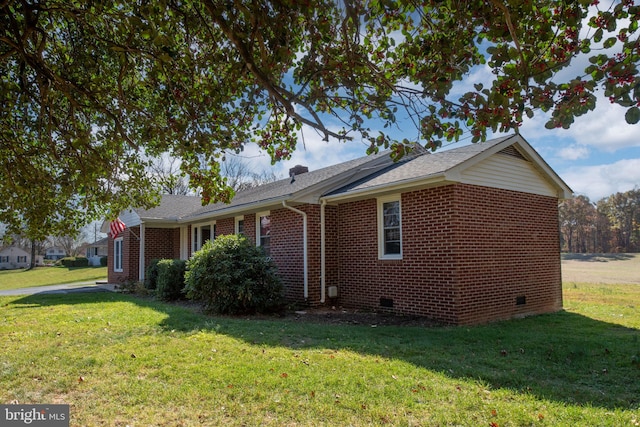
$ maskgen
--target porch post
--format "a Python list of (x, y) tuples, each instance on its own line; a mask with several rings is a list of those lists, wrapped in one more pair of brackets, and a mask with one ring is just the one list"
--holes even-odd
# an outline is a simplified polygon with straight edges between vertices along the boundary
[(145, 275), (145, 226), (144, 222), (141, 222), (140, 227), (140, 234), (139, 239), (140, 237), (139, 250), (139, 281), (144, 283)]

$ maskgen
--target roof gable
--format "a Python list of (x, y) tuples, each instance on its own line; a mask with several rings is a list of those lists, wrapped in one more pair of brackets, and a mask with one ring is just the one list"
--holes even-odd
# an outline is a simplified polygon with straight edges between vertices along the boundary
[(507, 183), (512, 178), (506, 173), (497, 176), (493, 182), (486, 181), (485, 185), (551, 195), (561, 198), (570, 197), (571, 190), (522, 137), (518, 135), (512, 135), (480, 143), (473, 144), (449, 150), (425, 154), (393, 164), (358, 181), (327, 194), (327, 198), (336, 201), (343, 199), (358, 198), (395, 191), (405, 191), (412, 188), (458, 182), (465, 182), (464, 173), (486, 161), (492, 156), (497, 154), (511, 160), (530, 163), (530, 169), (538, 175), (528, 174), (533, 185), (529, 186), (524, 184), (517, 188), (500, 185)]

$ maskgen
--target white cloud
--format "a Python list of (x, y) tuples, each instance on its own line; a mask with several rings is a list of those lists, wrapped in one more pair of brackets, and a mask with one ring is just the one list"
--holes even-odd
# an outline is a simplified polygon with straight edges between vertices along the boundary
[(631, 190), (640, 184), (640, 158), (634, 159), (626, 159), (618, 161), (614, 163), (594, 166), (587, 166), (570, 168), (560, 173), (563, 178), (576, 194), (582, 194), (588, 196), (590, 200), (594, 202), (617, 192), (625, 192)]
[(565, 160), (572, 160), (585, 159), (589, 157), (590, 151), (588, 147), (582, 145), (576, 144), (571, 145), (563, 148), (558, 151), (557, 156)]
[[(533, 119), (526, 120), (520, 130), (526, 139), (544, 139), (548, 141), (556, 141), (558, 148), (569, 143), (576, 147), (583, 146), (606, 152), (612, 153), (625, 148), (640, 147), (639, 125), (631, 125), (627, 124), (624, 116), (626, 111), (623, 107), (611, 103), (603, 96), (599, 96), (595, 110), (577, 118), (569, 129), (555, 129), (549, 130), (544, 127), (549, 115), (538, 110)], [(554, 154), (559, 157), (566, 158), (561, 153)]]

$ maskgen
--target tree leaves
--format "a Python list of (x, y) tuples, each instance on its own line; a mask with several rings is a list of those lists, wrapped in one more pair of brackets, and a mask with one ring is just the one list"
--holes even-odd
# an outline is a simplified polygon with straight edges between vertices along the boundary
[[(153, 206), (158, 200), (146, 170), (147, 159), (166, 153), (181, 160), (181, 170), (202, 193), (204, 203), (231, 200), (233, 191), (220, 175), (220, 162), (226, 153), (240, 153), (247, 143), (256, 143), (276, 161), (289, 158), (297, 146), (302, 126), (316, 130), (326, 139), (365, 141), (369, 153), (390, 147), (397, 158), (415, 141), (431, 149), (470, 135), (474, 143), (485, 139), (488, 131), (513, 131), (539, 111), (551, 113), (547, 128), (570, 128), (575, 118), (595, 109), (597, 89), (625, 109), (628, 123), (639, 122), (638, 33), (639, 6), (629, 1), (618, 2), (613, 9), (600, 9), (596, 2), (551, 1), (523, 2), (445, 1), (416, 4), (411, 1), (354, 3), (346, 7), (329, 0), (287, 3), (237, 1), (233, 7), (214, 1), (157, 2), (139, 7), (125, 2), (75, 6), (59, 0), (46, 0), (37, 4), (13, 3), (0, 7), (0, 196), (0, 220), (33, 236), (77, 227), (89, 219), (114, 214), (130, 206)], [(588, 69), (578, 71), (571, 80), (561, 81), (562, 73), (578, 55), (594, 51)], [(483, 63), (492, 70), (493, 80), (467, 88), (461, 84)], [(401, 118), (415, 124), (396, 140), (391, 132)]]
[(640, 109), (637, 107), (633, 107), (626, 111), (625, 118), (628, 124), (637, 124), (640, 120)]

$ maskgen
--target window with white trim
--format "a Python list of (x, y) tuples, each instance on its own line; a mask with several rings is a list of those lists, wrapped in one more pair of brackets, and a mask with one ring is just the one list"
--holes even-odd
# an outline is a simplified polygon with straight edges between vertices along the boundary
[(262, 247), (266, 255), (270, 257), (270, 229), (271, 225), (270, 216), (270, 212), (264, 212), (256, 214), (256, 245)]
[(17, 256), (17, 262), (20, 263), (26, 263), (27, 261), (27, 256)]
[(212, 222), (214, 223), (202, 224), (192, 226), (192, 252), (195, 252), (201, 249), (204, 244), (209, 240), (213, 241), (216, 237), (216, 223)]
[(236, 216), (235, 219), (235, 234), (237, 235), (244, 234), (244, 216)]
[(119, 237), (114, 240), (114, 272), (123, 272), (123, 238)]
[(8, 263), (9, 261), (9, 256), (0, 256), (0, 263)]
[(394, 196), (386, 197), (377, 199), (378, 215), (378, 245), (379, 259), (402, 259), (402, 235), (401, 212), (401, 207), (400, 194)]

